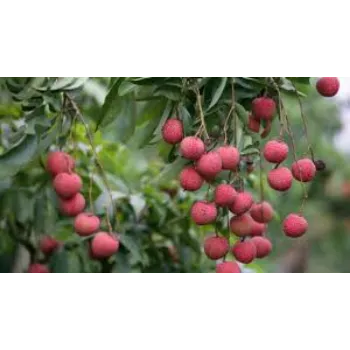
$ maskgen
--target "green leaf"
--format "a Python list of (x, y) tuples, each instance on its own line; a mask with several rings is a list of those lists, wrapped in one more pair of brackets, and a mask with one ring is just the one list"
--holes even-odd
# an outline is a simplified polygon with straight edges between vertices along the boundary
[(189, 161), (183, 158), (179, 157), (172, 163), (167, 165), (166, 165), (162, 172), (154, 179), (154, 182), (163, 183), (169, 182), (177, 177), (183, 168), (188, 162)]
[(216, 105), (222, 95), (226, 85), (227, 81), (227, 77), (223, 77), (221, 78), (213, 78), (214, 80), (213, 92), (210, 104), (206, 111), (210, 110), (210, 109)]
[(153, 94), (155, 96), (163, 96), (171, 100), (175, 101), (179, 101), (181, 98), (181, 90), (180, 88), (168, 85), (164, 85), (156, 89)]
[(124, 234), (121, 234), (119, 237), (121, 244), (130, 252), (131, 256), (132, 259), (134, 263), (141, 262), (142, 262), (142, 256), (140, 251), (140, 247), (138, 246), (133, 238), (128, 235)]
[(120, 112), (116, 117), (115, 123), (112, 124), (115, 129), (115, 141), (125, 142), (133, 135), (136, 125), (137, 112), (136, 108), (136, 104), (130, 96), (126, 96), (120, 103), (122, 108)]
[(50, 90), (52, 91), (56, 91), (63, 90), (67, 87), (75, 82), (76, 78), (74, 77), (66, 77), (62, 78), (57, 78), (57, 80), (51, 85)]
[(61, 249), (63, 250), (59, 250), (54, 253), (53, 254), (50, 259), (49, 264), (50, 271), (54, 273), (67, 273), (69, 270), (68, 258), (68, 254), (65, 250)]
[(130, 92), (136, 89), (137, 87), (137, 85), (136, 85), (131, 82), (127, 81), (123, 81), (120, 85), (118, 91), (119, 96), (123, 96), (128, 94)]

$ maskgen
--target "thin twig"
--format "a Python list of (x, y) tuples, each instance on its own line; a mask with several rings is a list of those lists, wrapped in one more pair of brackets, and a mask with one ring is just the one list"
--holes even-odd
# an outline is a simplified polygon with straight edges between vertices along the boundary
[[(227, 129), (229, 120), (232, 114), (233, 113), (234, 113), (235, 119), (235, 123), (236, 125), (237, 114), (236, 116), (235, 109), (236, 104), (235, 101), (235, 96), (234, 85), (234, 81), (232, 81), (231, 86), (231, 106), (228, 114), (225, 120), (224, 127), (224, 144), (227, 144)], [(236, 126), (235, 128), (235, 134), (236, 132)]]
[(202, 108), (202, 104), (200, 92), (198, 86), (195, 87), (195, 92), (197, 100), (197, 106), (201, 122), (201, 126), (203, 129), (205, 139), (209, 139), (209, 135), (205, 124), (204, 113)]

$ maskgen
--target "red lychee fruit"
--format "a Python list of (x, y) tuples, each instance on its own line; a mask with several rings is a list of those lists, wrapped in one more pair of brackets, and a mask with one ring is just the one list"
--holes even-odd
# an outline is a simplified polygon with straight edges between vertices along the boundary
[(67, 173), (71, 172), (74, 168), (75, 166), (75, 162), (73, 158), (68, 154), (64, 152), (58, 151), (54, 151), (56, 152), (50, 152), (47, 158), (47, 163), (46, 167), (48, 172), (49, 172), (54, 176), (55, 176), (60, 173)]
[(261, 236), (266, 232), (267, 226), (267, 225), (263, 223), (259, 223), (254, 220), (253, 221), (250, 235), (253, 236)]
[(316, 168), (314, 164), (311, 159), (305, 158), (304, 158), (297, 161), (292, 164), (292, 173), (294, 178), (299, 181), (304, 182), (310, 182), (314, 177), (316, 173)]
[(214, 196), (215, 198), (215, 204), (222, 207), (228, 206), (232, 205), (235, 200), (237, 193), (236, 191), (231, 185), (227, 184), (221, 184), (216, 187)]
[(241, 242), (237, 242), (232, 248), (232, 252), (236, 259), (238, 261), (245, 264), (251, 263), (255, 258), (256, 256), (256, 247), (254, 243), (253, 243), (249, 240)]
[(285, 142), (277, 140), (271, 140), (266, 143), (263, 150), (263, 155), (266, 160), (267, 161), (271, 163), (279, 164), (285, 160), (288, 156), (289, 148), (287, 144)]
[(197, 160), (204, 154), (205, 150), (205, 146), (203, 142), (200, 138), (193, 136), (188, 136), (190, 137), (186, 137), (181, 141), (180, 148), (180, 152), (184, 158), (191, 160)]
[(252, 103), (252, 112), (255, 118), (255, 119), (264, 120), (272, 120), (276, 110), (276, 105), (274, 100), (270, 98), (266, 97), (261, 97), (259, 98), (255, 98)]
[(180, 142), (182, 140), (184, 135), (183, 130), (183, 122), (177, 119), (168, 119), (165, 123), (162, 128), (162, 134), (164, 141), (170, 144), (176, 144)]
[(70, 216), (75, 216), (82, 212), (84, 210), (85, 206), (85, 199), (81, 193), (77, 193), (76, 195), (69, 199), (63, 199), (61, 198), (59, 202), (60, 210), (63, 215)]
[(193, 204), (193, 205), (191, 209), (191, 216), (194, 222), (198, 225), (204, 225), (212, 223), (216, 220), (217, 214), (217, 210), (216, 206), (212, 203), (211, 203), (204, 201), (198, 201)]
[(232, 217), (230, 221), (230, 228), (231, 230), (236, 236), (241, 237), (249, 236), (251, 233), (252, 226), (253, 224), (253, 220), (251, 216), (247, 214), (243, 214), (243, 215)]
[(266, 223), (270, 222), (273, 218), (274, 214), (274, 211), (272, 207), (268, 202), (264, 201), (260, 203), (254, 203), (250, 211), (251, 217), (256, 221), (260, 223)]
[(58, 241), (54, 238), (50, 236), (45, 236), (40, 239), (39, 247), (40, 249), (43, 254), (48, 255), (52, 254), (60, 245), (60, 242)]
[(191, 191), (195, 191), (201, 188), (202, 185), (204, 181), (200, 174), (196, 171), (194, 167), (186, 167), (181, 171), (180, 176), (180, 182), (181, 186), (184, 190)]
[(111, 256), (117, 252), (119, 248), (120, 244), (118, 239), (114, 236), (113, 236), (106, 232), (98, 232), (93, 238), (91, 244), (91, 252), (94, 257), (98, 259), (103, 258), (107, 258)]
[(32, 263), (28, 268), (27, 272), (30, 273), (48, 273), (50, 272), (47, 266), (46, 266), (42, 264), (36, 263)]
[(76, 233), (80, 236), (88, 236), (94, 233), (99, 229), (100, 225), (100, 220), (98, 217), (91, 213), (79, 213), (81, 214), (77, 215), (74, 221), (74, 228)]
[(252, 114), (250, 114), (248, 120), (248, 129), (255, 133), (259, 133), (260, 129), (260, 119), (256, 119)]
[(55, 177), (53, 182), (53, 186), (56, 192), (60, 197), (65, 198), (70, 198), (72, 197), (80, 191), (82, 187), (82, 181), (79, 175), (78, 175), (74, 173), (60, 173)]
[(256, 236), (258, 237), (253, 237), (250, 241), (255, 245), (256, 249), (256, 258), (263, 258), (267, 256), (271, 253), (272, 249), (272, 245), (271, 241), (267, 238), (266, 237)]
[(230, 211), (235, 214), (238, 215), (244, 214), (246, 212), (250, 209), (253, 203), (253, 197), (251, 193), (247, 192), (239, 192), (236, 197), (234, 202), (229, 208)]
[(208, 258), (213, 260), (217, 260), (222, 258), (226, 255), (229, 250), (229, 244), (227, 239), (223, 237), (212, 236), (212, 237), (207, 238), (204, 243), (204, 251)]
[(279, 191), (285, 191), (291, 188), (292, 184), (293, 178), (291, 171), (286, 167), (282, 167), (275, 169), (271, 170), (268, 174), (268, 182), (271, 188), (276, 190)]
[(322, 77), (317, 81), (316, 86), (317, 90), (319, 94), (325, 97), (332, 97), (336, 95), (338, 93), (340, 85), (339, 79), (336, 77)]
[(307, 231), (308, 227), (308, 223), (306, 219), (302, 216), (297, 214), (290, 214), (284, 219), (283, 224), (283, 230), (285, 234), (289, 237), (296, 238), (301, 236)]
[(218, 152), (212, 151), (202, 155), (202, 156), (197, 163), (196, 168), (198, 172), (202, 175), (206, 177), (213, 178), (222, 170), (222, 160)]
[(233, 146), (231, 146), (225, 145), (227, 146), (222, 146), (218, 148), (217, 152), (218, 152), (222, 160), (222, 169), (227, 170), (236, 170), (237, 166), (239, 165), (240, 159), (240, 154), (237, 148)]
[(241, 271), (239, 265), (234, 261), (226, 261), (216, 265), (216, 273), (241, 273)]

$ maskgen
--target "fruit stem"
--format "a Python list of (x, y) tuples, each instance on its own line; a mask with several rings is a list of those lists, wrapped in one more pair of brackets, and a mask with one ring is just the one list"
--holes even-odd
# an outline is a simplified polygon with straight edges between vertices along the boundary
[[(234, 78), (232, 78), (231, 87), (231, 106), (228, 114), (225, 120), (224, 125), (224, 143), (226, 146), (227, 142), (227, 133), (228, 123), (230, 118), (232, 114), (233, 113), (235, 117), (235, 125), (237, 116), (235, 112), (236, 103), (235, 102), (235, 97), (234, 82)], [(236, 131), (236, 126), (235, 128), (235, 133)]]
[(195, 91), (197, 102), (197, 106), (201, 122), (201, 128), (203, 128), (204, 135), (205, 139), (209, 139), (209, 136), (205, 123), (204, 115), (202, 107), (201, 97), (200, 92), (198, 86), (195, 87)]

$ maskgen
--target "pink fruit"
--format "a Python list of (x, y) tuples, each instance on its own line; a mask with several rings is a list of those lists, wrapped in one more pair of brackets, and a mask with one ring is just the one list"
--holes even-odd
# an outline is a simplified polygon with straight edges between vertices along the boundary
[(201, 187), (203, 183), (203, 179), (200, 174), (196, 171), (194, 167), (188, 167), (184, 169), (183, 169), (180, 174), (180, 182), (181, 186), (184, 190), (191, 191), (195, 191), (201, 188)]
[(259, 258), (263, 258), (267, 256), (271, 253), (272, 249), (272, 244), (270, 240), (265, 237), (258, 236), (252, 238), (251, 241), (255, 245), (256, 249), (256, 257)]
[(180, 152), (184, 158), (191, 160), (197, 160), (204, 154), (205, 150), (205, 146), (203, 142), (200, 138), (193, 136), (188, 136), (190, 137), (186, 137), (181, 141), (180, 148)]
[(339, 79), (336, 77), (322, 77), (317, 81), (316, 86), (317, 90), (319, 94), (325, 97), (332, 97), (336, 95), (338, 93), (340, 85)]
[(255, 98), (252, 103), (252, 112), (255, 118), (255, 119), (264, 120), (272, 120), (276, 110), (276, 105), (273, 99), (266, 97), (262, 97), (258, 98)]
[(37, 263), (32, 263), (28, 268), (27, 272), (30, 273), (48, 273), (50, 272), (47, 266)]
[(271, 140), (265, 144), (263, 151), (264, 158), (269, 162), (277, 164), (279, 164), (285, 160), (288, 156), (289, 148), (287, 144), (285, 142), (277, 140)]
[(219, 147), (217, 151), (219, 154), (222, 160), (222, 169), (229, 170), (236, 170), (237, 166), (239, 165), (240, 159), (240, 154), (237, 148), (232, 146), (223, 146)]
[(314, 164), (311, 159), (305, 158), (297, 161), (292, 164), (292, 171), (293, 177), (297, 180), (301, 182), (309, 182), (315, 177), (316, 173), (316, 168)]
[(254, 243), (253, 243), (249, 240), (241, 242), (237, 242), (232, 248), (232, 252), (236, 259), (238, 261), (242, 263), (247, 264), (252, 262), (256, 256), (256, 247)]
[(308, 223), (306, 219), (302, 216), (297, 214), (292, 213), (287, 216), (283, 222), (283, 230), (285, 234), (289, 237), (296, 238), (301, 236), (307, 231), (308, 227)]
[(180, 120), (176, 119), (168, 119), (165, 123), (162, 128), (162, 134), (164, 141), (170, 144), (176, 144), (180, 142), (183, 138), (183, 124)]
[(240, 267), (239, 266), (236, 262), (232, 261), (225, 261), (227, 262), (223, 262), (216, 265), (216, 273), (241, 273)]
[(231, 230), (236, 236), (241, 237), (249, 236), (251, 234), (252, 224), (253, 226), (253, 221), (250, 215), (246, 214), (243, 214), (243, 215), (232, 217), (230, 221), (230, 228)]
[(205, 154), (198, 160), (196, 168), (199, 173), (205, 177), (214, 178), (222, 169), (222, 161), (220, 156), (218, 152), (213, 151)]
[(43, 254), (48, 255), (52, 254), (60, 245), (60, 242), (58, 241), (54, 238), (50, 236), (45, 236), (41, 238), (39, 245), (39, 247)]
[(236, 191), (231, 185), (227, 184), (221, 184), (216, 187), (214, 197), (215, 195), (215, 204), (223, 207), (232, 205), (235, 200), (237, 193)]
[(259, 223), (254, 220), (253, 221), (253, 222), (250, 235), (253, 236), (261, 236), (266, 232), (267, 226), (267, 225), (263, 223)]
[(207, 238), (204, 243), (204, 251), (208, 258), (212, 259), (213, 260), (217, 260), (224, 257), (227, 253), (229, 250), (229, 244), (226, 238), (222, 237), (213, 236), (208, 238)]
[(268, 182), (271, 188), (272, 188), (278, 191), (285, 191), (291, 188), (292, 184), (293, 177), (291, 172), (289, 169), (285, 167), (275, 169), (271, 170), (268, 174)]
[(82, 187), (82, 182), (81, 177), (74, 173), (60, 173), (55, 177), (53, 182), (53, 186), (56, 192), (60, 197), (65, 198), (70, 198), (72, 197), (80, 191)]
[(88, 236), (94, 233), (99, 229), (100, 225), (100, 220), (98, 217), (91, 213), (81, 213), (76, 216), (74, 223), (74, 228), (76, 233), (80, 236)]
[(254, 203), (252, 206), (250, 213), (252, 218), (256, 221), (260, 223), (266, 223), (270, 222), (273, 218), (274, 214), (274, 211), (272, 207), (268, 202), (264, 201), (261, 203)]
[(259, 133), (260, 129), (260, 119), (256, 119), (252, 114), (250, 116), (249, 114), (248, 125), (248, 129), (253, 132), (255, 133)]
[(69, 199), (62, 199), (62, 197), (59, 201), (60, 210), (63, 215), (70, 216), (75, 216), (82, 212), (84, 210), (85, 206), (85, 199), (81, 193), (77, 193), (76, 195)]
[(204, 225), (212, 223), (216, 220), (217, 214), (217, 210), (215, 205), (211, 203), (204, 201), (198, 201), (193, 204), (193, 205), (191, 209), (191, 216), (194, 222), (198, 225)]
[(253, 197), (251, 193), (247, 192), (241, 192), (237, 194), (237, 195), (234, 202), (229, 208), (230, 211), (235, 214), (238, 215), (244, 214), (246, 212), (250, 209), (253, 203)]
[(55, 176), (60, 173), (68, 173), (72, 171), (74, 169), (75, 165), (74, 159), (71, 156), (64, 152), (58, 151), (54, 151), (56, 152), (50, 152), (47, 158), (47, 171), (51, 173), (54, 177)]
[(91, 252), (93, 256), (94, 257), (98, 259), (101, 258), (107, 258), (111, 256), (117, 252), (120, 244), (118, 239), (115, 237), (106, 232), (100, 232), (96, 234), (92, 240), (91, 245)]

